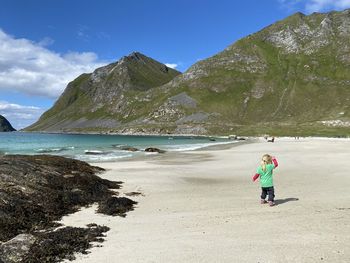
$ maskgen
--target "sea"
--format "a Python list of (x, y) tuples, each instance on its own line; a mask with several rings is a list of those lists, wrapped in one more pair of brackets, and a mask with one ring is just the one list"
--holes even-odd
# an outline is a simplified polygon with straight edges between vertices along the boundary
[[(224, 137), (184, 136), (142, 136), (120, 135), (103, 135), (81, 134), (55, 134), (39, 133), (17, 132), (2, 132), (0, 135), (0, 154), (24, 154), (28, 155), (43, 154), (49, 154), (63, 156), (89, 162), (106, 162), (130, 159), (139, 156), (146, 156), (156, 153), (150, 153), (143, 151), (149, 147), (153, 147), (170, 152), (192, 151), (214, 145), (227, 144), (234, 142)], [(123, 150), (124, 146), (134, 147), (140, 150), (134, 152)]]

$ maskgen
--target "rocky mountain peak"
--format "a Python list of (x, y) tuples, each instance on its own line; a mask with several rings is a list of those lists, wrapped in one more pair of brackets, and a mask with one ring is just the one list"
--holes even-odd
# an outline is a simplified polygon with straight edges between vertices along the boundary
[(297, 13), (264, 29), (257, 34), (266, 41), (283, 50), (287, 53), (302, 53), (311, 54), (332, 43), (334, 44), (334, 40), (339, 40), (336, 36), (345, 37), (350, 37), (350, 22), (349, 9), (342, 12), (318, 13), (314, 13), (308, 16), (301, 13)]
[(128, 58), (137, 60), (141, 60), (141, 59), (146, 57), (146, 56), (139, 52), (135, 51), (133, 52), (127, 56)]
[(301, 12), (297, 12), (293, 14), (289, 17), (293, 17), (298, 19), (302, 19), (306, 17), (307, 16), (303, 13)]
[[(181, 73), (157, 61), (138, 52), (132, 52), (132, 53), (111, 64), (99, 68), (90, 74), (83, 74), (70, 83), (68, 85), (64, 92), (55, 104), (50, 110), (43, 114), (38, 123), (44, 123), (53, 127), (49, 129), (56, 130), (67, 128), (71, 128), (108, 127), (116, 125), (121, 120), (127, 118), (131, 113), (128, 107), (135, 102), (134, 96), (135, 92), (144, 92), (160, 86), (168, 82)], [(58, 116), (64, 115), (64, 118), (74, 120), (58, 124), (53, 121)], [(113, 116), (102, 121), (94, 119), (102, 115)], [(45, 123), (46, 119), (49, 124)], [(89, 115), (89, 119), (85, 117)]]
[(130, 65), (130, 63), (140, 63), (140, 62), (144, 64), (146, 63), (146, 56), (138, 52), (132, 52), (132, 53), (126, 56), (124, 56), (116, 62), (110, 64), (99, 68), (94, 71), (91, 76), (91, 80), (93, 83), (97, 83), (103, 81), (106, 77), (114, 72), (115, 72), (119, 75), (125, 75), (125, 78), (128, 69), (128, 65)]
[(147, 56), (146, 56), (139, 52), (135, 51), (126, 56), (124, 56), (118, 61), (121, 63), (140, 62), (145, 62), (147, 60)]
[[(95, 70), (91, 75), (90, 80), (94, 85), (88, 89), (88, 93), (92, 94), (91, 96), (94, 102), (102, 101), (105, 102), (114, 100), (119, 97), (123, 97), (122, 93), (128, 90), (148, 90), (149, 88), (159, 86), (167, 82), (180, 73), (175, 70), (167, 68), (165, 65), (157, 61), (138, 52), (132, 52), (131, 54), (124, 56), (118, 61)], [(102, 105), (101, 102), (95, 105)]]

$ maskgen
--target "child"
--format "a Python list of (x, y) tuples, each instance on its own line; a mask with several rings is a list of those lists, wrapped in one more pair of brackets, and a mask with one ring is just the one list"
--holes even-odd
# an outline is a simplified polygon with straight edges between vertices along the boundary
[(253, 177), (253, 181), (260, 177), (260, 184), (262, 189), (261, 198), (261, 204), (263, 204), (267, 203), (265, 199), (268, 194), (268, 202), (270, 206), (271, 206), (275, 205), (274, 200), (275, 194), (274, 196), (273, 175), (273, 169), (277, 167), (278, 163), (275, 157), (270, 156), (269, 154), (265, 154), (262, 158), (261, 166), (258, 167), (257, 172)]

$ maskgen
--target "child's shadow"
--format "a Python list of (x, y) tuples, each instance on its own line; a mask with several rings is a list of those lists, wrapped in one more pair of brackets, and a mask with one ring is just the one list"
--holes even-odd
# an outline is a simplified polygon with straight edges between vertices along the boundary
[(275, 204), (278, 205), (279, 205), (292, 201), (297, 201), (300, 199), (298, 198), (287, 198), (283, 199), (279, 199), (275, 200)]

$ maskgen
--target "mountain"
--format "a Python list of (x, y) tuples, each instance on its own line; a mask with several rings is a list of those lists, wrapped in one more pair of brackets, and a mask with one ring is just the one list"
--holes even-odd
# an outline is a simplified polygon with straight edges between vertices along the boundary
[(110, 129), (128, 121), (133, 114), (133, 104), (138, 103), (146, 103), (148, 99), (140, 100), (137, 96), (137, 94), (146, 92), (155, 87), (160, 86), (168, 82), (181, 73), (138, 52), (133, 53), (120, 59), (119, 61), (97, 69), (92, 74), (83, 74), (68, 84), (65, 90), (56, 102), (53, 107), (44, 113), (37, 122), (24, 130), (55, 131), (90, 131)]
[[(262, 134), (285, 135), (350, 135), (350, 9), (341, 12), (315, 13), (308, 16), (301, 13), (297, 13), (242, 39), (231, 45), (221, 52), (192, 66), (184, 73), (171, 78), (163, 85), (154, 85), (150, 88), (128, 90), (123, 97), (112, 94), (110, 103), (101, 104), (97, 107), (120, 108), (118, 116), (114, 114), (106, 115), (105, 109), (101, 115), (97, 115), (94, 107), (90, 106), (90, 113), (83, 118), (89, 118), (92, 112), (102, 120), (108, 118), (114, 122), (110, 130), (122, 133), (144, 133), (221, 134), (238, 133), (250, 135)], [(78, 96), (68, 93), (69, 86), (53, 108), (41, 118), (37, 124), (31, 127), (36, 129), (51, 130), (44, 120), (51, 116), (55, 122), (63, 123), (70, 107), (65, 106), (58, 108), (58, 104), (67, 105)], [(83, 75), (73, 82), (76, 87), (91, 93), (91, 86), (86, 85), (86, 79), (92, 77)], [(71, 121), (66, 123), (70, 131), (79, 131), (70, 128)], [(74, 111), (80, 109), (75, 106)]]
[(7, 132), (16, 131), (9, 122), (6, 118), (1, 115), (0, 116), (0, 132)]

